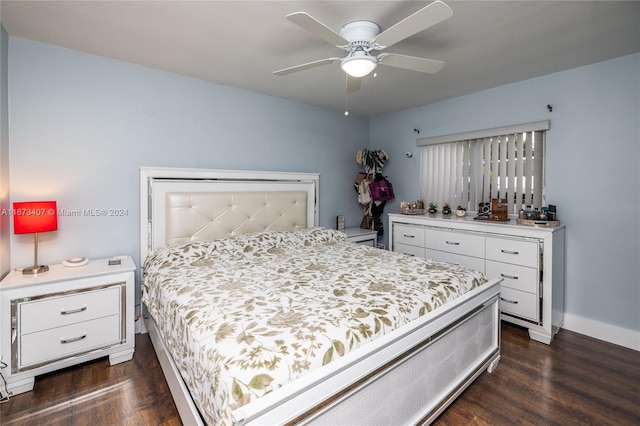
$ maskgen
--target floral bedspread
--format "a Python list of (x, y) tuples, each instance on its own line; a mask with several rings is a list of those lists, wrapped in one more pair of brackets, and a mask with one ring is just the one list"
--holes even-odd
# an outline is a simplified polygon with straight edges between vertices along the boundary
[(143, 300), (154, 319), (203, 417), (208, 424), (234, 424), (232, 411), (279, 387), (356, 349), (379, 336), (390, 332), (487, 281), (481, 273), (438, 262), (406, 256), (348, 242), (342, 232), (324, 228), (310, 228), (292, 232), (263, 232), (214, 241), (200, 242), (167, 247), (154, 251), (147, 259), (144, 266)]

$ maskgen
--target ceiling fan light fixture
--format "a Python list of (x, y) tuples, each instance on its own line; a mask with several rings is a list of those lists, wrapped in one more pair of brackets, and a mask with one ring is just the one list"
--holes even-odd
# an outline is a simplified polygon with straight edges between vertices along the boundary
[(366, 76), (374, 70), (377, 66), (377, 58), (374, 57), (364, 52), (357, 52), (352, 55), (350, 55), (342, 60), (340, 65), (344, 72), (353, 77), (358, 78)]

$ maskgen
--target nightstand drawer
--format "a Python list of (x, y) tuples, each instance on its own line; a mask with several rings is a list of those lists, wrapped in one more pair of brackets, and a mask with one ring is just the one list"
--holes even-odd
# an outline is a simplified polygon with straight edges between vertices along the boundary
[(486, 237), (486, 258), (497, 261), (537, 268), (539, 256), (538, 247), (538, 243), (534, 241), (525, 241), (502, 238)]
[(477, 235), (461, 232), (443, 231), (431, 229), (427, 229), (426, 234), (426, 248), (449, 252), (469, 256), (484, 258), (485, 254), (485, 237), (481, 235)]
[(119, 313), (121, 309), (122, 298), (120, 285), (116, 286), (51, 297), (20, 303), (20, 334), (26, 334), (99, 318)]
[(486, 274), (488, 278), (503, 277), (502, 288), (506, 287), (531, 293), (537, 294), (538, 290), (538, 271), (536, 268), (532, 268), (487, 260), (486, 263)]
[(395, 244), (404, 244), (421, 247), (424, 247), (425, 241), (425, 230), (423, 227), (419, 227), (406, 225), (396, 224), (394, 227), (394, 232), (393, 236), (394, 240), (394, 252), (395, 250)]
[(507, 287), (501, 287), (501, 297), (500, 308), (502, 312), (535, 321), (538, 321), (537, 314), (538, 299), (537, 295), (530, 293), (512, 289)]
[(121, 322), (119, 314), (107, 317), (24, 335), (20, 336), (19, 363), (20, 368), (24, 368), (30, 365), (53, 361), (67, 356), (80, 354), (95, 349), (121, 343)]

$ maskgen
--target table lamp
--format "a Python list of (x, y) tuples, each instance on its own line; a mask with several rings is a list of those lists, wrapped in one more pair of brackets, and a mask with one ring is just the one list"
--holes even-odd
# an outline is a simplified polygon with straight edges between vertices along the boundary
[(18, 202), (13, 204), (14, 230), (14, 234), (26, 234), (33, 233), (35, 245), (34, 258), (34, 266), (23, 268), (23, 274), (36, 274), (48, 271), (49, 267), (46, 265), (38, 265), (38, 234), (41, 232), (57, 231), (57, 209), (55, 201), (39, 201), (37, 202)]

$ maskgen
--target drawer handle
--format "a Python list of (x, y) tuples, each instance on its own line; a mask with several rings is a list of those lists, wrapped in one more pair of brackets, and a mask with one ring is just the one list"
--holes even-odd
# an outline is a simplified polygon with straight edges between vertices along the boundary
[(86, 333), (82, 335), (74, 338), (66, 339), (61, 339), (60, 342), (62, 344), (66, 344), (74, 342), (79, 341), (87, 337), (87, 335)]
[(500, 297), (501, 301), (503, 301), (507, 303), (514, 304), (518, 304), (518, 301), (514, 300), (504, 299), (506, 298)]
[(504, 278), (516, 280), (520, 278), (517, 276), (508, 275), (500, 273), (502, 274), (499, 275)]
[(404, 234), (402, 235), (406, 238), (415, 238), (415, 235), (412, 235)]
[(501, 251), (502, 253), (509, 254), (518, 255), (519, 253), (518, 251), (514, 251), (502, 249)]
[(61, 311), (61, 315), (68, 315), (81, 312), (86, 311), (87, 307), (88, 306), (84, 306), (81, 308), (71, 310)]
[(461, 244), (459, 242), (451, 241), (446, 241), (446, 244), (453, 245), (457, 246)]

